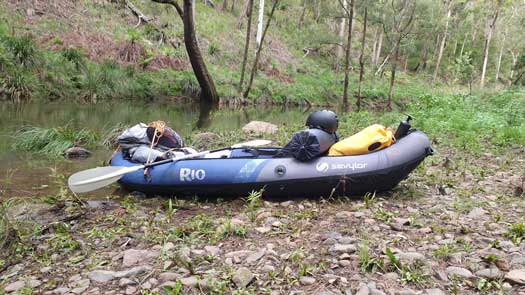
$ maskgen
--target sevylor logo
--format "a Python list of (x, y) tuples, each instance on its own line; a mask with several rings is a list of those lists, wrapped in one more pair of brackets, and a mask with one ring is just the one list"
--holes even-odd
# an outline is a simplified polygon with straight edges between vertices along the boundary
[(317, 163), (316, 167), (317, 171), (322, 172), (327, 172), (329, 168), (329, 164), (325, 162), (320, 162), (318, 163)]
[(194, 180), (202, 180), (205, 178), (206, 174), (204, 170), (202, 169), (197, 169), (181, 168), (180, 171), (180, 181), (185, 182), (190, 182)]
[(359, 163), (355, 162), (349, 163), (334, 163), (330, 164), (326, 162), (318, 162), (316, 166), (317, 171), (325, 173), (326, 172), (330, 169), (333, 170), (350, 170), (363, 169), (367, 167), (367, 163)]

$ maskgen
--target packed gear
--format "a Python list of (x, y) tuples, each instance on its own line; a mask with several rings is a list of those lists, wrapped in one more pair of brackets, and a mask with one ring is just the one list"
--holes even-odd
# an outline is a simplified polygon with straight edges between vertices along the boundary
[(125, 130), (118, 138), (118, 142), (124, 156), (134, 162), (144, 163), (182, 156), (196, 151), (192, 149), (184, 147), (184, 140), (174, 130), (166, 126), (164, 122), (160, 121), (156, 121), (149, 124), (140, 123), (132, 127)]
[(335, 134), (338, 128), (338, 123), (339, 123), (337, 114), (331, 111), (327, 110), (321, 110), (313, 112), (309, 115), (306, 122), (306, 126), (312, 129), (314, 128), (323, 130), (331, 134)]
[(278, 154), (279, 157), (293, 157), (300, 161), (309, 161), (326, 153), (333, 144), (337, 142), (337, 137), (336, 133), (331, 134), (319, 129), (307, 129), (307, 130), (296, 132), (292, 137), (288, 144), (283, 147)]
[(374, 124), (349, 137), (338, 142), (331, 146), (328, 154), (331, 156), (358, 155), (377, 151), (392, 145), (395, 141), (394, 133), (392, 129), (378, 124)]
[(327, 110), (320, 110), (311, 113), (308, 117), (305, 124), (309, 129), (294, 133), (290, 141), (277, 153), (276, 157), (293, 157), (300, 161), (309, 161), (326, 153), (334, 143), (338, 141), (337, 129), (338, 127), (338, 117), (334, 112)]

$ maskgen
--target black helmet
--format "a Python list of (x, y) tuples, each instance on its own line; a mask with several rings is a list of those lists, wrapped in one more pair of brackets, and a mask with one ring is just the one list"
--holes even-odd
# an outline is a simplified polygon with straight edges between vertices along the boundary
[(323, 130), (329, 133), (335, 133), (338, 128), (338, 119), (337, 115), (333, 112), (328, 110), (321, 110), (313, 112), (309, 115), (306, 122), (306, 126), (310, 128), (315, 128)]

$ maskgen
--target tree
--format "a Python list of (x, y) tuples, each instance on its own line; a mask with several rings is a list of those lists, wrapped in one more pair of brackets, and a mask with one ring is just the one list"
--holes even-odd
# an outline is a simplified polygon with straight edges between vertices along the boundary
[(252, 17), (253, 7), (253, 0), (248, 0), (248, 13), (247, 11), (248, 17), (246, 35), (245, 47), (244, 48), (243, 59), (241, 69), (241, 75), (239, 85), (239, 93), (243, 92), (242, 91), (246, 66), (249, 49), (250, 40), (251, 32)]
[[(343, 54), (344, 47), (344, 43), (345, 23), (346, 19), (345, 17), (341, 17), (338, 34), (338, 37), (340, 42), (340, 46), (337, 46), (336, 55), (335, 71), (339, 71), (341, 68), (341, 61)], [(342, 0), (343, 10), (347, 10), (347, 0)]]
[(182, 9), (176, 0), (153, 0), (151, 1), (164, 4), (168, 4), (174, 7), (181, 18), (183, 22), (184, 32), (184, 42), (193, 71), (201, 88), (200, 100), (208, 103), (217, 104), (219, 101), (219, 97), (213, 80), (207, 69), (199, 47), (195, 29), (195, 18), (194, 20), (195, 5), (194, 0), (183, 0), (183, 5)]
[(346, 44), (345, 67), (344, 89), (343, 92), (343, 107), (345, 111), (348, 111), (348, 90), (349, 82), (350, 62), (350, 58), (352, 42), (352, 38), (353, 22), (354, 14), (355, 0), (350, 0), (350, 10), (348, 10), (340, 0), (339, 0), (343, 8), (344, 9), (349, 20), (348, 23), (347, 44)]
[(445, 3), (446, 17), (445, 21), (445, 25), (442, 39), (441, 40), (437, 57), (432, 83), (435, 84), (439, 71), (439, 69), (447, 37), (449, 22), (450, 16), (451, 18), (452, 4), (452, 0), (446, 0)]
[(406, 38), (411, 29), (411, 26), (413, 22), (416, 5), (415, 0), (406, 0), (400, 1), (400, 5), (396, 5), (395, 0), (392, 0), (392, 25), (393, 31), (392, 33), (394, 45), (393, 50), (393, 59), (391, 62), (391, 73), (388, 97), (387, 106), (390, 111), (392, 108), (392, 102), (394, 91), (395, 78), (401, 42), (404, 38)]
[(264, 41), (266, 35), (275, 11), (277, 6), (279, 2), (279, 0), (273, 0), (273, 4), (269, 15), (268, 20), (264, 29), (261, 36), (261, 40), (257, 48), (257, 49), (254, 62), (251, 70), (250, 77), (247, 87), (243, 95), (244, 98), (247, 98), (251, 89), (253, 83), (254, 77), (257, 71), (257, 68)]
[(484, 88), (485, 81), (486, 69), (488, 61), (489, 52), (491, 39), (495, 29), (497, 20), (500, 12), (501, 4), (500, 6), (500, 1), (497, 1), (496, 8), (494, 14), (490, 16), (487, 20), (489, 24), (486, 34), (484, 50), (482, 70), (480, 81), (480, 86)]
[(362, 35), (362, 40), (360, 56), (359, 60), (360, 68), (359, 76), (358, 89), (357, 101), (356, 103), (357, 107), (357, 111), (360, 111), (361, 105), (361, 88), (363, 79), (364, 71), (364, 53), (365, 49), (366, 33), (367, 25), (368, 7), (365, 6), (364, 17)]

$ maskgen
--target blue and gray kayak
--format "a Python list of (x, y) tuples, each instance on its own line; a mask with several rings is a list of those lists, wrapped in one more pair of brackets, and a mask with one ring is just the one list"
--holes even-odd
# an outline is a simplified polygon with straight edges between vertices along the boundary
[[(147, 194), (175, 196), (195, 196), (212, 197), (245, 196), (252, 191), (264, 189), (264, 196), (284, 198), (295, 197), (350, 196), (390, 190), (409, 175), (426, 157), (433, 153), (428, 137), (421, 131), (413, 131), (390, 146), (382, 150), (367, 154), (348, 156), (323, 156), (308, 162), (301, 162), (293, 158), (276, 158), (279, 148), (240, 148), (232, 150), (227, 158), (199, 158), (182, 160), (151, 167), (146, 178), (142, 170), (124, 175), (119, 182), (124, 189), (131, 191), (139, 191)], [(110, 162), (114, 166), (130, 166), (141, 165), (125, 159), (122, 153), (116, 153)]]

